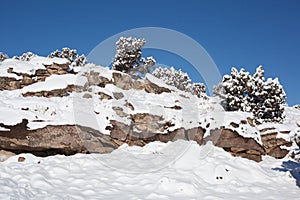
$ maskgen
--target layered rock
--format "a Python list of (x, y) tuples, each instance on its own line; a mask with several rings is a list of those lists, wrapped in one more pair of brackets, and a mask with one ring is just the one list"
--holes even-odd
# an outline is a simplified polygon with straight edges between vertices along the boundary
[(35, 130), (28, 130), (27, 126), (28, 122), (27, 120), (23, 120), (22, 123), (12, 126), (8, 126), (1, 124), (1, 126), (6, 128), (11, 131), (0, 131), (0, 148), (3, 150), (12, 152), (17, 153), (31, 153), (38, 156), (46, 156), (58, 154), (71, 155), (77, 153), (89, 153), (93, 152), (100, 153), (106, 153), (110, 152), (118, 146), (112, 141), (110, 137), (90, 128), (80, 126), (70, 125), (47, 126), (43, 128)]
[(69, 65), (67, 64), (58, 64), (54, 63), (50, 65), (44, 65), (46, 69), (37, 69), (34, 74), (31, 74), (21, 73), (13, 71), (13, 68), (9, 68), (7, 71), (8, 73), (17, 75), (18, 76), (22, 77), (21, 79), (17, 79), (12, 77), (0, 76), (0, 90), (12, 90), (21, 89), (24, 87), (34, 83), (39, 82), (45, 81), (45, 79), (53, 74), (59, 75), (66, 74), (70, 73), (75, 74), (75, 72), (71, 70), (69, 70)]

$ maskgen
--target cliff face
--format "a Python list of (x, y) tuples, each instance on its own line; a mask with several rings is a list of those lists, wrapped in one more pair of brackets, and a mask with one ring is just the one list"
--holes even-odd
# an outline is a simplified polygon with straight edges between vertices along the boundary
[(286, 108), (287, 120), (282, 124), (271, 123), (259, 124), (250, 113), (236, 112), (225, 112), (216, 99), (212, 97), (201, 99), (188, 93), (167, 85), (149, 74), (143, 79), (135, 80), (126, 74), (90, 64), (80, 67), (72, 67), (65, 59), (52, 59), (40, 57), (36, 57), (28, 61), (19, 61), (8, 59), (0, 63), (0, 150), (10, 151), (15, 153), (28, 152), (42, 156), (58, 154), (69, 154), (94, 152), (101, 153), (110, 152), (125, 143), (142, 146), (153, 141), (159, 141), (166, 142), (180, 139), (196, 141), (199, 145), (211, 141), (217, 146), (221, 147), (235, 156), (239, 156), (258, 161), (262, 160), (261, 155), (268, 155), (278, 158), (282, 158), (299, 145), (299, 131), (300, 111), (295, 108)]

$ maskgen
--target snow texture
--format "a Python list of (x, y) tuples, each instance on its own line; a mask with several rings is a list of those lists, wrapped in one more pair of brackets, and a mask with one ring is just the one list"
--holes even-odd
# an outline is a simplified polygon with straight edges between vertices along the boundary
[[(30, 154), (23, 154), (12, 157), (0, 164), (0, 199), (7, 199), (116, 199), (183, 199), (227, 200), (238, 199), (250, 200), (255, 199), (272, 199), (276, 200), (287, 199), (299, 199), (300, 191), (294, 178), (297, 171), (291, 169), (293, 163), (264, 156), (264, 160), (260, 163), (237, 157), (233, 157), (222, 149), (215, 147), (210, 143), (200, 146), (194, 142), (177, 141), (166, 143), (155, 142), (142, 147), (131, 147), (124, 145), (110, 154), (91, 154), (87, 155), (79, 154), (67, 157), (59, 155), (44, 158), (36, 157)], [(17, 161), (20, 156), (25, 158), (24, 162)]]

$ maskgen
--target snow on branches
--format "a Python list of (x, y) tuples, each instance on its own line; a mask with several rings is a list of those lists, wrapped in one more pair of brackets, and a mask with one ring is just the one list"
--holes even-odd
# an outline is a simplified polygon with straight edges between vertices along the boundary
[(255, 117), (262, 120), (267, 121), (273, 121), (278, 122), (282, 121), (284, 117), (282, 112), (284, 111), (283, 106), (286, 100), (286, 95), (281, 84), (279, 82), (277, 78), (273, 79), (270, 78), (265, 81), (263, 68), (260, 66), (256, 69), (256, 73), (252, 76), (242, 68), (239, 72), (236, 68), (232, 68), (231, 72), (231, 76), (225, 75), (222, 82), (214, 88), (214, 94), (222, 99), (222, 104), (225, 109), (229, 111), (241, 111), (252, 112)]
[(0, 62), (4, 61), (4, 60), (9, 58), (8, 55), (4, 54), (5, 53), (0, 52)]
[(82, 54), (83, 55), (78, 55), (76, 50), (65, 47), (64, 49), (63, 47), (61, 51), (57, 50), (53, 52), (48, 55), (49, 58), (57, 57), (58, 58), (65, 58), (69, 60), (71, 64), (71, 66), (84, 66), (87, 62), (86, 57)]
[(200, 98), (206, 98), (206, 89), (204, 84), (200, 83), (190, 83), (192, 82), (188, 74), (180, 70), (175, 70), (173, 67), (169, 68), (160, 68), (160, 67), (155, 69), (152, 73), (155, 77), (159, 78), (167, 84), (175, 87), (183, 91), (189, 92), (195, 95)]
[(116, 43), (116, 52), (114, 60), (112, 64), (112, 69), (123, 72), (133, 75), (144, 74), (149, 73), (150, 71), (154, 66), (156, 62), (154, 58), (153, 57), (149, 57), (145, 58), (141, 57), (142, 53), (142, 48), (146, 42), (144, 39), (128, 37), (129, 38), (121, 37)]
[(29, 61), (30, 59), (36, 56), (37, 55), (31, 52), (25, 52), (27, 53), (23, 53), (20, 57), (18, 56), (14, 56), (13, 59), (25, 61)]

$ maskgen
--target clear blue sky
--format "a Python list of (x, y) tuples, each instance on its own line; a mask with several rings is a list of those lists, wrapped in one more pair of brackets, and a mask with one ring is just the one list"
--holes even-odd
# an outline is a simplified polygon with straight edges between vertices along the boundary
[[(107, 1), (71, 0), (67, 1), (61, 0), (32, 0), (20, 1), (10, 0), (1, 2), (0, 21), (0, 50), (10, 56), (20, 55), (24, 52), (30, 51), (43, 55), (47, 55), (52, 51), (66, 46), (77, 49), (79, 53), (87, 54), (100, 42), (113, 35), (129, 29), (150, 26), (167, 28), (182, 32), (199, 42), (211, 56), (223, 74), (230, 73), (231, 66), (242, 67), (253, 73), (258, 65), (263, 64), (267, 77), (278, 77), (286, 90), (289, 105), (300, 103), (299, 85), (300, 69), (300, 1), (254, 0), (235, 0), (179, 1), (155, 0), (147, 1), (137, 0), (119, 1), (111, 0)], [(180, 67), (189, 72), (188, 64), (183, 61), (172, 60), (172, 56), (158, 56), (157, 62)]]

